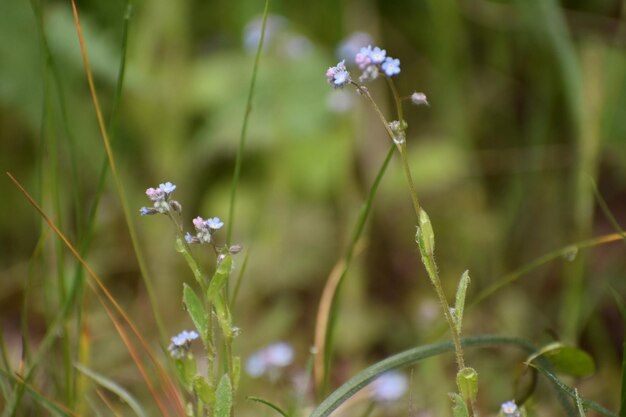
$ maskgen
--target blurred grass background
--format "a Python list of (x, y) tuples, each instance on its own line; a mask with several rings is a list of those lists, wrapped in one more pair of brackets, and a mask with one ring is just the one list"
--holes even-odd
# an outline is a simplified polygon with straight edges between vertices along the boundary
[[(612, 0), (504, 0), (322, 1), (306, 3), (271, 0), (267, 46), (261, 61), (249, 127), (233, 237), (249, 251), (249, 262), (234, 317), (243, 332), (235, 346), (243, 357), (268, 343), (285, 339), (296, 346), (298, 367), (305, 367), (321, 291), (329, 271), (342, 254), (359, 206), (389, 145), (383, 129), (361, 96), (334, 92), (325, 83), (324, 70), (338, 61), (337, 46), (356, 31), (366, 32), (403, 65), (396, 82), (402, 94), (425, 91), (432, 107), (406, 108), (409, 150), (419, 195), (435, 226), (439, 266), (449, 295), (464, 269), (473, 276), (468, 300), (507, 273), (548, 252), (583, 239), (615, 231), (595, 199), (593, 182), (620, 224), (626, 222), (626, 31), (623, 2)], [(168, 1), (134, 2), (129, 26), (126, 81), (111, 141), (133, 210), (146, 204), (144, 189), (165, 181), (174, 181), (189, 229), (195, 215), (226, 217), (234, 160), (246, 101), (262, 1)], [(89, 95), (69, 1), (3, 2), (0, 6), (0, 163), (30, 190), (74, 242), (84, 238), (105, 154)], [(607, 286), (626, 295), (624, 245), (618, 242), (580, 252), (574, 261), (558, 260), (527, 275), (468, 313), (465, 333), (499, 333), (526, 337), (540, 344), (557, 338), (584, 346), (598, 362), (597, 375), (576, 383), (583, 394), (616, 409), (624, 328)], [(368, 228), (367, 248), (356, 260), (343, 289), (333, 381), (337, 384), (375, 359), (431, 340), (438, 315), (436, 299), (417, 256), (410, 202), (398, 162), (393, 161), (378, 194)], [(30, 341), (36, 346), (58, 305), (58, 286), (73, 279), (74, 259), (57, 247), (39, 218), (8, 180), (3, 180), (0, 213), (0, 313), (3, 333), (13, 364), (20, 358), (20, 320), (27, 310)], [(109, 175), (96, 220), (88, 260), (151, 339), (158, 337), (116, 192)], [(180, 303), (181, 282), (192, 278), (173, 246), (174, 231), (164, 218), (137, 218), (136, 222), (166, 329), (172, 334), (189, 325)], [(87, 48), (106, 119), (111, 115), (121, 50), (125, 2), (93, 0), (78, 2)], [(127, 353), (95, 299), (86, 292), (80, 307), (90, 332), (90, 366), (128, 387), (140, 381)], [(515, 364), (522, 359), (503, 352), (470, 352), (470, 362), (481, 372), (481, 407), (493, 409), (511, 396)], [(451, 382), (440, 358), (416, 370), (412, 400), (414, 408), (445, 415)], [(53, 362), (40, 365), (38, 385), (53, 398), (62, 398), (62, 383)], [(244, 377), (241, 393), (281, 398), (281, 394)], [(40, 7), (51, 60), (43, 51), (33, 6)], [(382, 82), (370, 86), (383, 108), (392, 109)], [(69, 325), (69, 340), (77, 339), (78, 329)], [(131, 389), (140, 397), (146, 394), (140, 385)]]

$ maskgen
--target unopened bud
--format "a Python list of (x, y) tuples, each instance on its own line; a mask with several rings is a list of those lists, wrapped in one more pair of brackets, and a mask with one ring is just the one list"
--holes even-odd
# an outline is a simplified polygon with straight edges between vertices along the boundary
[(426, 95), (424, 93), (420, 92), (414, 92), (411, 96), (411, 102), (415, 105), (424, 105), (429, 106)]

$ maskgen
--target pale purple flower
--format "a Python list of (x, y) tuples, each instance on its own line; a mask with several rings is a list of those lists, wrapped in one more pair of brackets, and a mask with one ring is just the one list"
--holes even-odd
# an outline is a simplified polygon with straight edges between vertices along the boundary
[(168, 348), (172, 357), (176, 359), (181, 359), (185, 357), (190, 348), (191, 342), (199, 337), (198, 333), (195, 331), (189, 331), (185, 330), (177, 335), (171, 338), (171, 342)]
[(177, 335), (171, 338), (172, 343), (173, 343), (178, 346), (182, 346), (192, 342), (192, 341), (197, 339), (200, 335), (195, 331), (189, 331), (185, 330), (183, 331)]
[(192, 222), (194, 226), (198, 231), (203, 230), (206, 226), (206, 222), (202, 217), (198, 216), (192, 220)]
[(171, 199), (171, 194), (176, 188), (176, 186), (170, 182), (159, 184), (159, 188), (151, 188), (146, 189), (145, 193), (152, 202), (153, 200), (153, 208), (143, 207), (139, 210), (141, 215), (165, 214), (172, 210), (179, 213), (183, 210), (181, 206), (177, 201)]
[(349, 73), (346, 69), (345, 65), (345, 61), (340, 61), (335, 67), (331, 67), (327, 69), (326, 76), (329, 83), (335, 88), (339, 88), (351, 82), (351, 78)]
[(519, 417), (520, 415), (518, 408), (515, 402), (511, 400), (506, 402), (501, 405), (501, 409), (502, 413), (505, 417)]
[(159, 189), (163, 191), (163, 192), (167, 194), (171, 194), (176, 188), (176, 185), (175, 185), (170, 182), (166, 182), (159, 185)]
[(386, 50), (382, 49), (378, 47), (376, 47), (372, 49), (368, 57), (370, 58), (372, 63), (376, 64), (380, 64), (384, 62), (386, 57)]
[(336, 55), (338, 59), (348, 61), (354, 59), (363, 47), (370, 45), (373, 41), (371, 35), (365, 32), (354, 32), (349, 36), (341, 41), (338, 46), (336, 50)]
[(156, 201), (163, 198), (164, 194), (163, 190), (159, 188), (156, 189), (151, 187), (146, 190), (146, 194), (152, 201)]
[(223, 227), (225, 223), (221, 221), (218, 217), (213, 217), (215, 218), (210, 218), (206, 220), (206, 224), (210, 229), (217, 230)]
[(381, 66), (382, 69), (385, 74), (390, 77), (392, 76), (400, 73), (400, 63), (399, 59), (395, 59), (390, 57), (387, 57), (384, 62)]
[(282, 368), (289, 366), (293, 362), (294, 356), (293, 348), (287, 342), (279, 342), (268, 346), (256, 352), (249, 357), (246, 363), (246, 372), (253, 377), (259, 377), (267, 373), (275, 373)]
[(362, 70), (372, 63), (371, 55), (372, 51), (372, 47), (371, 46), (367, 46), (360, 49), (360, 50), (355, 56), (355, 62), (360, 69)]
[(390, 371), (379, 376), (372, 384), (373, 389), (372, 394), (373, 398), (382, 402), (387, 402), (396, 400), (402, 397), (408, 388), (408, 381), (405, 375), (396, 371)]

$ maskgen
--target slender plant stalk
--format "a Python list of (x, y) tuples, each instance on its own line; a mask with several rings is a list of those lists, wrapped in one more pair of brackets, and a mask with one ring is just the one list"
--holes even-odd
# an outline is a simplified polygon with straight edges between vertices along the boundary
[(248, 122), (252, 107), (252, 100), (256, 82), (260, 59), (262, 53), (265, 36), (266, 24), (269, 11), (269, 0), (266, 0), (264, 8), (260, 39), (255, 58), (251, 80), (245, 109), (240, 137), (237, 152), (230, 197), (228, 221), (227, 220), (226, 242), (230, 246), (232, 237), (235, 211), (236, 197), (240, 177), (246, 138)]

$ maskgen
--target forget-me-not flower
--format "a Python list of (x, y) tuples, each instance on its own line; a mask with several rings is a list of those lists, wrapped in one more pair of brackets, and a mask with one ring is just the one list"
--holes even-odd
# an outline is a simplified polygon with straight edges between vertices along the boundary
[(520, 415), (518, 408), (515, 402), (511, 400), (506, 402), (501, 405), (501, 410), (502, 414), (506, 417), (519, 417)]
[(185, 330), (177, 335), (171, 338), (171, 342), (168, 349), (172, 357), (176, 359), (180, 359), (184, 358), (189, 351), (190, 347), (192, 341), (197, 339), (199, 336), (196, 331), (189, 331)]
[(345, 61), (340, 61), (335, 67), (331, 67), (327, 69), (326, 75), (329, 83), (335, 88), (339, 88), (344, 86), (352, 81), (350, 75), (345, 66)]
[(399, 59), (395, 59), (390, 57), (387, 57), (384, 62), (381, 66), (382, 69), (385, 74), (390, 77), (392, 76), (400, 73), (400, 63)]
[(180, 212), (182, 210), (180, 204), (176, 201), (171, 199), (171, 195), (176, 188), (176, 186), (170, 182), (159, 184), (159, 188), (148, 188), (145, 193), (150, 200), (153, 201), (153, 207), (144, 207), (140, 208), (140, 214), (143, 215), (165, 214), (172, 210)]

